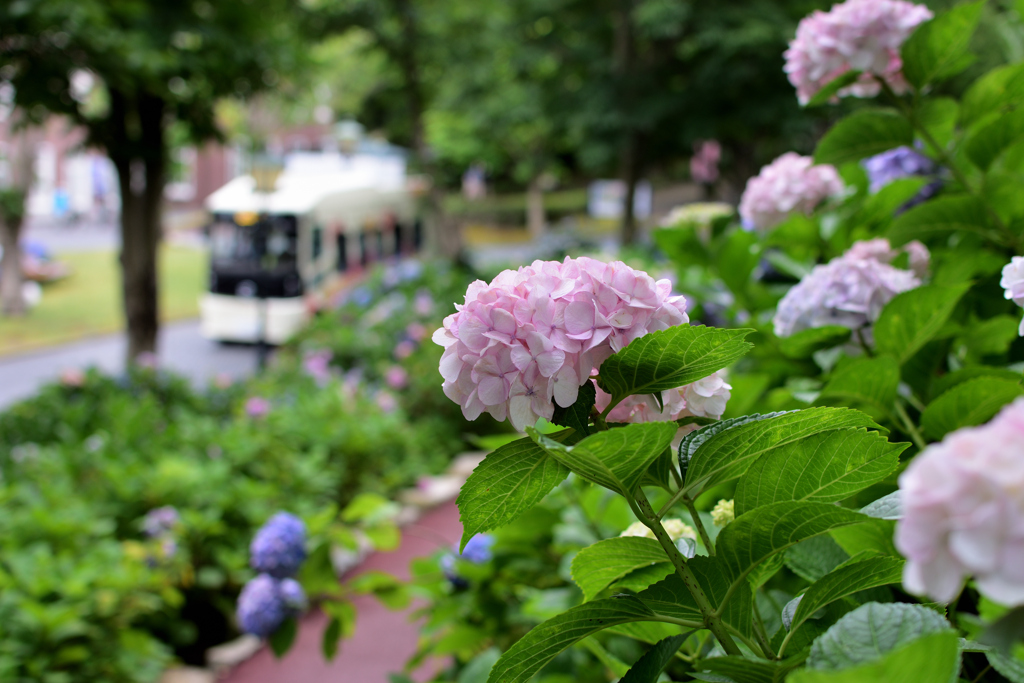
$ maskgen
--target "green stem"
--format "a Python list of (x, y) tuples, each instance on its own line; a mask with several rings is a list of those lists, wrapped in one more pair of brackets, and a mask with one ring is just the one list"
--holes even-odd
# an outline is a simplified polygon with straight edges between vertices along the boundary
[(854, 332), (860, 346), (865, 353), (868, 358), (874, 358), (874, 352), (867, 343), (865, 339), (861, 328), (857, 328)]
[(782, 659), (789, 642), (794, 633), (796, 629), (791, 629), (787, 634), (780, 645), (779, 651), (777, 657), (778, 659)]
[(595, 428), (599, 431), (604, 431), (609, 430), (605, 419), (605, 415), (601, 413), (594, 407), (592, 410), (592, 416), (594, 423)]
[(685, 497), (685, 491), (681, 484), (679, 489), (673, 495), (662, 507), (656, 515), (656, 519), (661, 520), (668, 512), (677, 503)]
[(897, 399), (894, 405), (895, 411), (908, 435), (920, 450), (924, 450), (928, 446), (919, 431), (910, 418), (901, 401)]
[(701, 627), (709, 629), (715, 636), (727, 654), (741, 655), (741, 652), (719, 616), (715, 611), (692, 571), (688, 566), (686, 560), (676, 547), (655, 514), (649, 501), (641, 488), (636, 488), (635, 501), (631, 501), (631, 506), (639, 509), (638, 519), (650, 528), (672, 562), (678, 574), (693, 598), (704, 619)]
[(683, 497), (683, 501), (693, 520), (696, 528), (710, 556), (715, 556), (715, 549), (695, 507), (693, 500), (688, 497)]
[(755, 600), (753, 605), (753, 609), (754, 623), (753, 621), (754, 632), (762, 651), (766, 658), (771, 659), (775, 659), (775, 655), (770, 644), (760, 611)]

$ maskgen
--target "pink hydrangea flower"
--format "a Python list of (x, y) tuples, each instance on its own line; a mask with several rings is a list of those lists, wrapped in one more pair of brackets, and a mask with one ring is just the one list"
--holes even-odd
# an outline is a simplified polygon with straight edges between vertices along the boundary
[(394, 348), (393, 353), (396, 359), (401, 360), (409, 357), (416, 349), (416, 344), (411, 340), (406, 339), (399, 342)]
[(1024, 399), (1017, 399), (986, 425), (961, 429), (947, 435), (941, 443), (932, 444), (914, 459), (899, 479), (904, 516), (897, 524), (895, 538), (896, 547), (907, 559), (904, 571), (904, 584), (908, 591), (944, 602), (952, 601), (959, 592), (965, 578), (973, 575), (979, 590), (990, 599), (1007, 606), (1024, 604)]
[[(724, 373), (720, 371), (683, 387), (662, 392), (661, 396), (663, 408), (659, 406), (653, 395), (636, 395), (628, 397), (611, 410), (607, 417), (609, 422), (628, 422), (632, 423), (673, 421), (686, 416), (710, 417), (718, 420), (724, 414), (727, 402), (731, 396), (731, 386), (723, 380)], [(611, 396), (598, 387), (596, 403), (597, 408), (602, 411), (610, 404)], [(684, 429), (691, 431), (696, 427), (692, 426)]]
[(60, 375), (60, 381), (64, 386), (77, 388), (84, 386), (86, 379), (86, 375), (81, 369), (75, 368), (65, 368)]
[(389, 367), (385, 374), (385, 383), (391, 388), (397, 390), (403, 389), (408, 385), (409, 377), (408, 373), (403, 367), (396, 365)]
[[(1024, 257), (1020, 256), (1014, 256), (1009, 263), (1003, 269), (1000, 284), (1005, 290), (1005, 298), (1009, 300), (1013, 300), (1016, 305), (1024, 307)], [(1019, 335), (1024, 337), (1024, 320), (1022, 320), (1019, 329)]]
[(263, 417), (269, 413), (271, 407), (270, 403), (267, 399), (260, 397), (251, 397), (245, 402), (244, 410), (247, 415), (252, 418), (259, 418)]
[(814, 165), (812, 158), (789, 152), (779, 157), (770, 164), (762, 168), (759, 175), (749, 180), (740, 201), (739, 211), (744, 229), (765, 231), (779, 224), (796, 210), (809, 215), (824, 199), (843, 193), (844, 186), (835, 168), (830, 165)]
[(517, 428), (533, 425), (539, 417), (552, 418), (555, 403), (565, 408), (575, 402), (579, 388), (605, 359), (642, 335), (688, 322), (685, 298), (671, 295), (672, 285), (666, 280), (659, 281), (620, 262), (607, 263), (584, 257), (577, 259), (567, 258), (562, 263), (539, 261), (515, 271), (504, 271), (488, 284), (478, 280), (469, 286), (465, 300), (433, 335), (434, 342), (445, 347), (440, 366), (445, 394), (462, 406), (463, 414), (472, 421), (485, 411), (498, 420), (510, 419)]
[(881, 78), (897, 93), (906, 92), (908, 85), (902, 73), (901, 46), (918, 25), (932, 18), (933, 14), (927, 7), (900, 0), (848, 0), (832, 7), (828, 13), (817, 10), (800, 22), (795, 37), (784, 54), (786, 62), (784, 68), (789, 80), (797, 89), (799, 101), (804, 105), (829, 82), (851, 70), (861, 71), (862, 75), (851, 85), (838, 91), (838, 96), (874, 97), (881, 87), (875, 77)]
[(303, 367), (306, 373), (316, 381), (321, 384), (326, 383), (331, 377), (330, 362), (333, 357), (333, 353), (328, 349), (318, 349), (305, 354), (303, 361)]
[[(843, 255), (834, 259), (827, 264), (818, 266), (780, 300), (773, 323), (776, 335), (786, 337), (802, 330), (829, 325), (840, 325), (856, 330), (869, 327), (878, 317), (882, 309), (897, 294), (921, 285), (921, 276), (927, 271), (928, 251), (921, 243), (911, 243), (903, 249), (908, 253), (913, 272), (897, 268), (889, 264), (902, 250), (893, 250), (883, 237), (872, 240), (856, 243)], [(867, 339), (871, 339), (870, 329), (864, 329)]]

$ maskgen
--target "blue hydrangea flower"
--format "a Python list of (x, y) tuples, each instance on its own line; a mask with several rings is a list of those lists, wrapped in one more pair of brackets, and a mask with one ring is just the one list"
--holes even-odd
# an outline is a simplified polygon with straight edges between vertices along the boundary
[(142, 524), (145, 535), (150, 538), (155, 538), (170, 533), (179, 522), (180, 516), (177, 510), (172, 506), (164, 506), (149, 511), (145, 516)]
[(295, 579), (286, 578), (279, 581), (279, 593), (286, 607), (295, 612), (300, 612), (305, 610), (308, 604), (306, 595), (301, 585)]
[(901, 146), (866, 159), (862, 163), (869, 178), (870, 190), (873, 194), (894, 180), (917, 175), (928, 175), (936, 172), (936, 166), (934, 162), (911, 147)]
[(245, 632), (262, 637), (266, 637), (273, 633), (289, 615), (289, 610), (281, 593), (278, 580), (266, 574), (259, 574), (244, 586), (239, 596), (237, 606), (237, 616), (240, 627)]
[(493, 556), (491, 548), (495, 542), (495, 538), (488, 534), (476, 534), (467, 543), (465, 548), (461, 554), (458, 553), (458, 544), (454, 545), (451, 552), (441, 557), (441, 565), (445, 575), (456, 587), (465, 587), (469, 584), (455, 572), (456, 559), (478, 564), (482, 564), (490, 560)]
[(256, 534), (250, 546), (250, 563), (253, 568), (276, 578), (285, 578), (293, 576), (301, 566), (306, 557), (305, 541), (306, 531), (304, 523), (297, 517), (288, 513), (280, 512), (271, 517)]

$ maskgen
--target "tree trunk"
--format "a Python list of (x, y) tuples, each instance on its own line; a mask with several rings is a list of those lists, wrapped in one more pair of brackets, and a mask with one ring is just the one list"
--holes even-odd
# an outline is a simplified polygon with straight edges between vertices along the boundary
[(0, 246), (3, 250), (3, 255), (0, 261), (0, 308), (5, 316), (18, 317), (25, 315), (27, 309), (23, 294), (23, 278), (20, 259), (21, 253), (19, 239), (23, 221), (22, 216), (15, 216), (5, 215), (6, 212), (0, 211)]
[[(622, 247), (635, 244), (637, 234), (634, 201), (640, 173), (640, 135), (631, 122), (627, 122), (623, 135), (623, 140), (620, 159), (620, 174), (626, 186), (620, 231)], [(635, 61), (635, 44), (634, 29), (632, 20), (633, 0), (620, 0), (615, 24), (614, 45), (614, 69), (622, 88), (621, 97), (624, 110), (629, 114), (635, 97), (633, 91), (633, 83), (630, 77)]]
[[(143, 95), (134, 103), (112, 93), (111, 106), (125, 105), (126, 122), (133, 113), (137, 114), (139, 137), (123, 147), (115, 146), (108, 151), (118, 172), (121, 201), (120, 221), (122, 244), (120, 259), (122, 270), (122, 293), (128, 340), (126, 363), (135, 363), (141, 353), (156, 353), (159, 322), (158, 295), (158, 269), (157, 256), (161, 230), (161, 208), (165, 177), (164, 103), (160, 99)], [(138, 112), (129, 112), (128, 104), (135, 104)]]
[(636, 243), (637, 231), (635, 208), (636, 187), (639, 181), (639, 134), (632, 132), (628, 134), (621, 158), (622, 170), (622, 176), (626, 186), (621, 227), (621, 240), (623, 247)]
[(546, 218), (544, 204), (544, 192), (541, 176), (537, 176), (529, 183), (527, 193), (527, 223), (529, 232), (532, 240), (536, 241), (542, 238), (546, 231)]

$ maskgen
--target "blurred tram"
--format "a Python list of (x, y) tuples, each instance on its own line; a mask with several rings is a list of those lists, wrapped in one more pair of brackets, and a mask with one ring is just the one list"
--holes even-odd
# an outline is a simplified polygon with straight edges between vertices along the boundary
[(280, 344), (296, 333), (339, 283), (343, 275), (373, 261), (418, 250), (422, 243), (421, 225), (417, 218), (415, 198), (407, 186), (404, 154), (384, 144), (381, 149), (346, 154), (299, 152), (288, 155), (279, 174), (265, 172), (236, 178), (209, 196), (205, 205), (213, 219), (209, 227), (210, 257), (209, 291), (200, 298), (202, 335), (213, 340)]

